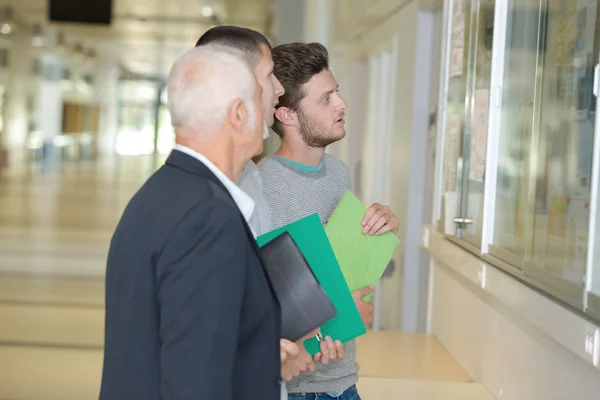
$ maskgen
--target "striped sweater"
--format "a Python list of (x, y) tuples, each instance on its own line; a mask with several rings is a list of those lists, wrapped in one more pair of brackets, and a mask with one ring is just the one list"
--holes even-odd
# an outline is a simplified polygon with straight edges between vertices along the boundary
[[(337, 206), (342, 197), (347, 190), (353, 190), (348, 170), (344, 163), (329, 154), (325, 154), (320, 167), (307, 167), (278, 156), (272, 155), (262, 160), (258, 165), (262, 180), (265, 197), (270, 207), (273, 227), (275, 229), (317, 212), (324, 225)], [(345, 344), (345, 357), (331, 362), (326, 365), (318, 364), (316, 372), (302, 374), (287, 385), (288, 393), (331, 393), (342, 392), (348, 389), (358, 381), (358, 371), (359, 367), (355, 360), (356, 356), (356, 345), (353, 340)]]

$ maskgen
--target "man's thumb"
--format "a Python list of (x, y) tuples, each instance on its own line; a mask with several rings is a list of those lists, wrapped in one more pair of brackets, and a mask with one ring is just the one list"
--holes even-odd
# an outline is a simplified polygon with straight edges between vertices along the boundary
[(281, 339), (280, 341), (280, 345), (283, 350), (290, 356), (294, 357), (298, 355), (299, 351), (299, 349), (296, 343), (290, 341), (285, 339)]
[(363, 297), (373, 292), (374, 288), (374, 286), (373, 285), (369, 285), (369, 286), (359, 289), (354, 292), (355, 296), (362, 300)]

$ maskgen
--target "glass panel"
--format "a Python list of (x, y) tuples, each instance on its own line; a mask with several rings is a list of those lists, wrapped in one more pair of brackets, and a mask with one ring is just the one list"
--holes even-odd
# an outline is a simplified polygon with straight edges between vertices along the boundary
[[(577, 307), (581, 306), (588, 250), (592, 182), (600, 179), (600, 175), (592, 177), (594, 148), (600, 148), (595, 139), (597, 101), (593, 94), (594, 68), (599, 59), (600, 23), (598, 0), (507, 0), (508, 7), (505, 44), (501, 72), (501, 103), (498, 115), (499, 133), (496, 196), (490, 253), (513, 266), (523, 269), (525, 279), (542, 290)], [(456, 0), (451, 15), (452, 21), (448, 83), (444, 113), (444, 163), (443, 180), (444, 206), (444, 231), (476, 245), (480, 245), (490, 95), (492, 39), (495, 0)], [(600, 315), (600, 218), (596, 218), (595, 261), (588, 269), (589, 311)], [(472, 220), (472, 224), (455, 225), (452, 221), (455, 216)], [(596, 200), (600, 212), (600, 195)]]
[[(445, 114), (445, 138), (443, 187), (444, 199), (443, 203), (445, 220), (444, 233), (464, 238), (476, 246), (481, 245), (481, 236), (483, 201), (483, 186), (488, 121), (495, 0), (455, 0), (453, 6), (448, 87)], [(467, 224), (457, 224), (453, 222), (455, 217), (462, 217)]]
[[(600, 313), (600, 266), (596, 263), (593, 268), (592, 275), (592, 279), (591, 292), (595, 297), (599, 299), (595, 308), (596, 313)], [(598, 247), (600, 244), (598, 240), (596, 240), (596, 246)], [(597, 256), (599, 251), (596, 251)]]
[(443, 195), (442, 214), (446, 218), (442, 222), (442, 231), (446, 234), (455, 235), (456, 226), (452, 221), (459, 209), (460, 174), (462, 162), (462, 134), (465, 116), (465, 100), (467, 93), (468, 56), (469, 44), (470, 18), (470, 0), (454, 0), (451, 12), (451, 37), (448, 68), (448, 83), (445, 109), (444, 134), (444, 161), (442, 191)]
[(540, 28), (539, 0), (508, 0), (507, 31), (503, 80), (497, 179), (497, 193), (494, 226), (493, 245), (521, 258), (525, 257), (525, 249), (527, 225), (530, 167), (533, 139), (533, 111), (536, 89), (538, 43)]
[(120, 90), (119, 129), (116, 140), (116, 150), (118, 155), (149, 155), (154, 153), (155, 148), (156, 103), (158, 96), (158, 91), (156, 83), (148, 81), (133, 81), (123, 80), (120, 85)]
[(531, 263), (528, 273), (535, 275), (562, 292), (569, 291), (575, 296), (580, 297), (585, 269), (588, 243), (589, 211), (596, 106), (593, 92), (594, 68), (597, 59), (595, 37), (597, 17), (597, 0), (581, 0), (577, 1), (549, 0), (547, 4), (547, 14), (542, 16), (542, 21), (547, 21), (545, 37), (546, 41), (541, 53), (542, 67), (539, 103), (538, 144), (534, 153), (536, 160), (534, 207), (530, 207), (534, 222), (532, 250), (530, 255)]
[(170, 153), (173, 148), (175, 144), (175, 136), (173, 128), (171, 124), (170, 114), (167, 106), (163, 104), (160, 109), (159, 122), (158, 138), (157, 143), (158, 152), (162, 155), (166, 155)]
[(132, 104), (120, 106), (120, 125), (116, 140), (116, 150), (118, 155), (146, 155), (153, 154), (154, 150), (155, 110), (154, 105)]
[(478, 6), (473, 15), (473, 25), (471, 45), (472, 61), (470, 67), (467, 112), (468, 117), (465, 126), (461, 200), (461, 217), (466, 217), (470, 222), (464, 225), (464, 238), (478, 247), (481, 245), (481, 236), (483, 209), (483, 199), (489, 108), (492, 54), (495, 0), (479, 0)]
[[(591, 291), (591, 295), (588, 299), (588, 304), (593, 314), (600, 319), (600, 219), (598, 210), (600, 209), (600, 196), (598, 195), (600, 186), (600, 176), (597, 175), (592, 177), (597, 185), (595, 202), (596, 204), (595, 221), (591, 221), (595, 226), (595, 243), (591, 243), (594, 251), (591, 265), (588, 265), (589, 290)], [(598, 23), (600, 18), (600, 9), (596, 1), (596, 14), (594, 44), (592, 59), (593, 62), (598, 63), (600, 59), (600, 24)], [(578, 26), (582, 26), (578, 31), (587, 32), (582, 39), (589, 41), (589, 29), (583, 22), (584, 16), (580, 15), (581, 22)], [(596, 102), (596, 97), (592, 95), (590, 109), (597, 110), (599, 106)], [(595, 127), (600, 126), (599, 114), (596, 111), (596, 116)], [(589, 15), (592, 10), (585, 11), (588, 16), (587, 21), (589, 21)], [(592, 119), (590, 115), (585, 122), (589, 122)], [(594, 147), (600, 150), (600, 146), (596, 143)], [(599, 155), (596, 155), (596, 162), (600, 161)], [(600, 171), (600, 166), (595, 165), (597, 171)], [(579, 47), (586, 46), (584, 41)]]

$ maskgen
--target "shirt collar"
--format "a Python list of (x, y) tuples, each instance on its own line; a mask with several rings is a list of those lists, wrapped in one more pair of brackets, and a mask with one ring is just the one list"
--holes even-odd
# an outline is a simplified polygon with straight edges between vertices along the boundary
[[(219, 180), (229, 192), (248, 224), (249, 224), (256, 205), (253, 200), (230, 179), (209, 160), (203, 155), (186, 146), (176, 144), (174, 149), (182, 152), (196, 159), (204, 164)], [(253, 234), (256, 236), (255, 232), (252, 230)]]

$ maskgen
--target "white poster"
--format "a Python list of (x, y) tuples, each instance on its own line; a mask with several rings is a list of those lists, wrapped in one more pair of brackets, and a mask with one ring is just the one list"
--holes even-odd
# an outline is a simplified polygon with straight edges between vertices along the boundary
[(451, 50), (450, 61), (450, 76), (453, 77), (461, 76), (463, 71), (463, 58), (464, 52), (463, 54), (464, 48), (454, 48)]
[(464, 64), (465, 30), (465, 7), (462, 0), (456, 0), (454, 6), (452, 21), (450, 61), (450, 76), (453, 77), (462, 75)]
[(461, 122), (460, 117), (449, 113), (446, 123), (445, 147), (444, 152), (444, 182), (443, 184), (444, 192), (455, 191), (457, 187), (458, 164), (460, 140)]
[(471, 132), (470, 172), (470, 180), (483, 181), (485, 172), (486, 154), (489, 108), (489, 90), (485, 89), (475, 90), (473, 105), (473, 114)]

